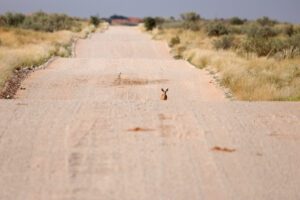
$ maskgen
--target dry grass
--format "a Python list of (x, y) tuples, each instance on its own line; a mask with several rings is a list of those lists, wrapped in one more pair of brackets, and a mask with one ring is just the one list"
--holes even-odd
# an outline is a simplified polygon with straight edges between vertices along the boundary
[(180, 38), (180, 44), (174, 46), (172, 50), (175, 55), (179, 55), (190, 62), (198, 68), (206, 68), (211, 71), (218, 72), (220, 83), (231, 90), (238, 100), (268, 101), (271, 100), (300, 100), (300, 59), (298, 58), (278, 61), (272, 58), (258, 57), (254, 55), (248, 55), (248, 57), (244, 57), (238, 56), (234, 51), (226, 50), (217, 51), (212, 48), (212, 43), (213, 37), (207, 37), (205, 33), (201, 31), (196, 32), (180, 29), (173, 29), (159, 30), (157, 29), (152, 31), (153, 37), (155, 39), (170, 41), (172, 37), (177, 36)]
[(51, 33), (47, 32), (42, 32), (17, 28), (12, 28), (0, 27), (0, 89), (13, 71), (17, 68), (29, 66), (34, 65), (39, 65), (43, 63), (52, 56), (59, 56), (66, 57), (71, 55), (71, 50), (70, 46), (73, 38), (85, 38), (90, 32), (100, 31), (108, 26), (105, 24), (101, 25), (97, 31), (94, 26), (93, 26), (83, 22), (83, 27), (82, 31), (77, 33), (69, 31), (60, 31)]

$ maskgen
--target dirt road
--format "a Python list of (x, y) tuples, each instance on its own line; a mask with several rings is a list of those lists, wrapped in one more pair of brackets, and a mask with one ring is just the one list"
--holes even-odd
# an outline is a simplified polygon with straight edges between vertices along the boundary
[[(95, 34), (91, 39), (79, 41), (76, 51), (77, 58), (59, 58), (46, 69), (35, 72), (21, 85), (27, 89), (19, 91), (15, 100), (0, 100), (0, 200), (135, 200), (219, 200), (300, 199), (300, 103), (274, 102), (233, 102), (226, 100), (222, 91), (211, 82), (211, 78), (204, 72), (194, 68), (184, 61), (172, 60), (165, 43), (151, 40), (150, 36), (140, 33), (136, 28), (112, 27), (103, 34)], [(160, 101), (161, 87), (169, 88), (168, 101)]]

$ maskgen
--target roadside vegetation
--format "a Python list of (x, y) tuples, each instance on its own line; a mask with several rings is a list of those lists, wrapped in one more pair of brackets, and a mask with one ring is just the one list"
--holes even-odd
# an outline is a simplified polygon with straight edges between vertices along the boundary
[(93, 16), (91, 16), (90, 19), (90, 23), (94, 25), (96, 27), (98, 27), (101, 21), (100, 20), (99, 16), (97, 15)]
[(68, 57), (72, 54), (71, 43), (77, 38), (86, 38), (89, 33), (103, 29), (108, 24), (104, 23), (99, 25), (98, 30), (90, 21), (78, 18), (70, 17), (64, 14), (48, 14), (41, 11), (28, 15), (24, 15), (20, 13), (7, 13), (4, 15), (0, 15), (0, 91), (4, 84), (8, 79), (14, 70), (18, 70), (25, 67), (38, 66), (54, 56)]
[(169, 43), (175, 58), (185, 59), (194, 65), (199, 68), (204, 68), (214, 75), (220, 84), (230, 89), (236, 98), (240, 100), (266, 101), (269, 100), (289, 100), (300, 101), (300, 26), (288, 23), (280, 23), (267, 17), (265, 17), (250, 21), (236, 17), (226, 20), (222, 19), (208, 20), (202, 18), (196, 13), (190, 12), (181, 15), (180, 19), (176, 20), (174, 18), (164, 19), (162, 23), (156, 25), (150, 29), (154, 39), (165, 40)]

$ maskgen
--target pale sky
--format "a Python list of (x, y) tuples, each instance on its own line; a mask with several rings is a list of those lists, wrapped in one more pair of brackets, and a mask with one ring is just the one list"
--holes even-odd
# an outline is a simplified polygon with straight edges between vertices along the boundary
[(4, 14), (5, 12), (9, 11), (27, 13), (31, 13), (41, 9), (46, 12), (51, 12), (65, 13), (72, 16), (87, 17), (99, 13), (100, 17), (108, 17), (114, 14), (137, 17), (154, 16), (160, 16), (167, 17), (171, 16), (178, 17), (180, 13), (191, 11), (197, 12), (203, 17), (210, 19), (216, 18), (228, 18), (236, 16), (243, 18), (254, 19), (259, 17), (266, 16), (276, 19), (282, 22), (291, 22), (300, 24), (300, 0), (0, 0), (0, 13)]

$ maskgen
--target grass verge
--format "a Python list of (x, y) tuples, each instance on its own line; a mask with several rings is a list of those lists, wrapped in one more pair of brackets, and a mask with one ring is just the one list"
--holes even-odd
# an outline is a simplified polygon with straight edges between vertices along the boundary
[(20, 70), (20, 69), (31, 66), (38, 66), (46, 62), (50, 58), (54, 56), (69, 57), (72, 53), (71, 44), (74, 39), (79, 38), (85, 38), (91, 33), (97, 31), (101, 31), (109, 26), (105, 23), (101, 24), (97, 29), (92, 25), (90, 25), (86, 22), (82, 22), (82, 30), (79, 32), (66, 31), (68, 30), (53, 32), (48, 32), (29, 30), (13, 27), (0, 27), (0, 90), (3, 88), (4, 84), (9, 78), (16, 69)]
[[(219, 74), (219, 83), (224, 86), (230, 89), (230, 90), (238, 100), (263, 101), (300, 101), (300, 58), (296, 57), (283, 59), (269, 58), (267, 56), (261, 57), (254, 54), (240, 55), (234, 49), (224, 50), (216, 50), (213, 46), (213, 41), (220, 38), (216, 36), (210, 37), (202, 30), (193, 31), (181, 28), (175, 28), (161, 29), (154, 29), (151, 33), (154, 39), (165, 40), (172, 46), (172, 52), (176, 58), (181, 58), (185, 59), (198, 68), (205, 68), (209, 70), (214, 71)], [(171, 40), (175, 37), (178, 38), (178, 42), (174, 45)], [(243, 36), (236, 36), (238, 39)]]

